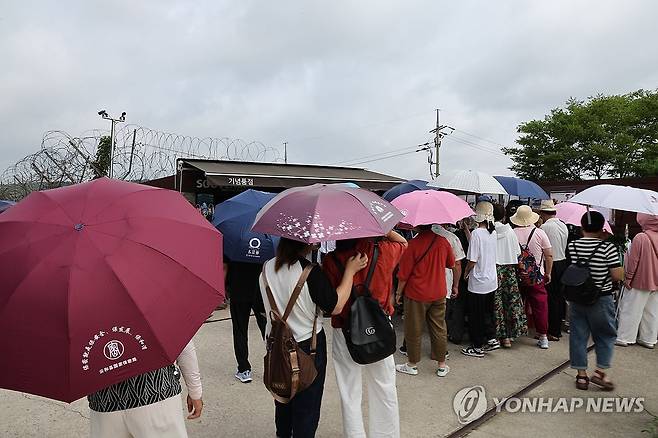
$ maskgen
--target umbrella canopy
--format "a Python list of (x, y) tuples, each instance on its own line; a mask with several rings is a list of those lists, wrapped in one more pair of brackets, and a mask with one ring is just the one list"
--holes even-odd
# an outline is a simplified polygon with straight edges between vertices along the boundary
[(252, 225), (259, 210), (275, 197), (275, 194), (249, 189), (217, 205), (214, 212), (213, 225), (222, 233), (224, 240), (223, 254), (232, 261), (254, 263), (261, 264), (274, 257), (279, 238), (270, 235), (251, 231)]
[[(570, 202), (563, 202), (556, 205), (555, 208), (557, 212), (556, 217), (565, 223), (574, 225), (581, 226), (581, 217), (587, 212), (587, 208), (583, 205)], [(604, 230), (612, 234), (612, 230), (610, 225), (606, 219), (604, 226)]]
[(544, 200), (546, 199), (550, 199), (549, 195), (538, 185), (532, 181), (514, 177), (504, 176), (493, 176), (503, 187), (508, 194), (513, 196), (517, 196), (521, 198), (528, 198)]
[(4, 212), (6, 210), (15, 204), (13, 201), (4, 200), (0, 200), (0, 213)]
[(0, 216), (0, 266), (12, 266), (0, 271), (0, 348), (0, 387), (34, 394), (69, 402), (131, 377), (171, 364), (224, 296), (220, 233), (177, 192), (105, 178), (86, 183), (33, 193)]
[(434, 224), (453, 224), (464, 218), (475, 214), (466, 202), (454, 194), (447, 192), (432, 190), (426, 190), (424, 191), (416, 191), (404, 194), (393, 200), (392, 203), (405, 216), (400, 222), (412, 226)]
[(622, 186), (605, 184), (602, 184), (585, 189), (571, 198), (570, 202), (632, 212), (646, 213), (652, 215), (658, 215), (658, 193), (654, 191), (626, 186)]
[(384, 193), (382, 196), (384, 199), (390, 202), (394, 199), (404, 194), (420, 190), (428, 190), (427, 186), (428, 182), (423, 180), (410, 180), (410, 181), (396, 185)]
[(259, 232), (276, 235), (303, 242), (310, 243), (385, 235), (398, 223), (403, 216), (395, 207), (375, 194), (366, 190), (348, 187), (342, 184), (315, 184), (310, 186), (287, 189), (269, 202), (257, 215), (252, 229)]
[(437, 187), (464, 193), (483, 194), (501, 194), (506, 195), (508, 194), (500, 183), (492, 176), (482, 172), (468, 170), (456, 171), (451, 175), (441, 176), (435, 181), (428, 183), (428, 187)]

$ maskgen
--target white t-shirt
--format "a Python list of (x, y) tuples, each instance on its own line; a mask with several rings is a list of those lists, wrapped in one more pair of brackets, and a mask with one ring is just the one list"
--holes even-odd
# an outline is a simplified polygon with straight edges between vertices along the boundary
[[(265, 263), (263, 268), (267, 275), (267, 279), (279, 311), (283, 313), (289, 301), (295, 286), (302, 273), (303, 269), (300, 263), (296, 263), (291, 266), (284, 265), (276, 273), (274, 269), (275, 260), (271, 259)], [(302, 290), (287, 320), (289, 326), (296, 341), (300, 342), (310, 338), (312, 334), (313, 323), (317, 306), (311, 297), (307, 281), (304, 285)], [(271, 308), (265, 288), (262, 273), (259, 280), (263, 302), (266, 314), (269, 315)], [(322, 331), (322, 317), (317, 318), (316, 333)], [(266, 331), (266, 337), (271, 332), (271, 321), (268, 316)]]
[(559, 261), (566, 260), (566, 249), (569, 232), (567, 226), (560, 220), (556, 218), (549, 218), (540, 228), (546, 233), (551, 244), (554, 261)]
[[(445, 229), (439, 225), (432, 225), (432, 231), (438, 235), (443, 237), (447, 239), (451, 246), (455, 257), (455, 261), (457, 262), (464, 259), (466, 256), (462, 246), (461, 242), (457, 236), (453, 233)], [(453, 272), (451, 268), (445, 268), (446, 278), (446, 285), (448, 292), (448, 299), (451, 293), (453, 281)]]
[(475, 266), (468, 276), (468, 290), (473, 293), (480, 294), (486, 294), (495, 291), (498, 287), (496, 263), (497, 241), (497, 235), (495, 231), (491, 234), (486, 228), (477, 228), (472, 232), (467, 257), (469, 261), (475, 262)]

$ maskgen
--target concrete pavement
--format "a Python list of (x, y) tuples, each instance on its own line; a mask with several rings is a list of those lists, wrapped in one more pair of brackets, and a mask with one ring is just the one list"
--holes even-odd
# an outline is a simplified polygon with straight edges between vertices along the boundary
[[(487, 355), (485, 359), (469, 358), (461, 355), (457, 346), (449, 343), (451, 372), (445, 379), (435, 376), (436, 364), (429, 360), (429, 341), (425, 339), (425, 359), (419, 366), (420, 374), (416, 376), (398, 375), (398, 384), (402, 437), (438, 437), (447, 435), (461, 426), (453, 410), (453, 398), (460, 389), (474, 385), (483, 385), (486, 389), (489, 406), (493, 403), (491, 397), (508, 397), (568, 358), (568, 338), (552, 343), (549, 350), (539, 350), (532, 338), (522, 338), (509, 350), (500, 350)], [(231, 319), (204, 324), (195, 338), (203, 378), (205, 408), (201, 419), (186, 422), (190, 437), (261, 437), (274, 436), (272, 399), (261, 382), (263, 348), (255, 322), (250, 326), (250, 349), (255, 378), (252, 384), (243, 384), (234, 379), (235, 365), (232, 346)], [(525, 436), (638, 436), (650, 419), (650, 414), (537, 414), (501, 413), (471, 433), (475, 436)], [(85, 399), (69, 404), (0, 389), (0, 437), (88, 437), (88, 407)], [(619, 387), (612, 395), (645, 396), (647, 411), (658, 414), (658, 384), (653, 375), (657, 352), (637, 347), (617, 348), (612, 375)], [(332, 363), (330, 358), (323, 402), (322, 416), (318, 432), (318, 437), (341, 437), (342, 433), (340, 409)], [(533, 391), (531, 395), (558, 397), (584, 396), (582, 392), (575, 389), (571, 369), (552, 378)], [(212, 319), (228, 318), (228, 311), (217, 311)], [(331, 332), (327, 320), (329, 351), (331, 357)], [(590, 390), (586, 395), (602, 395), (600, 391)], [(405, 358), (396, 353), (396, 362), (402, 362)], [(365, 396), (363, 411), (367, 412), (367, 396)]]

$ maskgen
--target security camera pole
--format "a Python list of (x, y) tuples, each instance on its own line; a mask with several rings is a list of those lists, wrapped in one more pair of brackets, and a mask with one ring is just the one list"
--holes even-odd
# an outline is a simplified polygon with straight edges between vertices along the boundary
[(121, 122), (125, 122), (126, 111), (122, 112), (120, 117), (117, 119), (111, 117), (105, 110), (102, 110), (97, 113), (104, 119), (111, 121), (111, 151), (110, 155), (109, 178), (113, 178), (113, 168), (115, 145), (115, 127), (116, 123)]

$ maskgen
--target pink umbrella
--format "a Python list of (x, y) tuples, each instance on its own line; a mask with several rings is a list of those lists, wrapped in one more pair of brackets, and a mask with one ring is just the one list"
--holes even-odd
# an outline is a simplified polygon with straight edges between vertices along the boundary
[(386, 235), (398, 222), (403, 216), (395, 207), (375, 194), (366, 190), (346, 186), (342, 184), (315, 184), (310, 186), (291, 188), (279, 194), (264, 206), (256, 217), (252, 230), (309, 243)]
[(417, 191), (404, 194), (394, 199), (392, 203), (404, 216), (401, 223), (413, 226), (432, 224), (453, 224), (464, 218), (475, 214), (466, 202), (457, 196), (448, 192), (433, 190), (427, 190), (423, 191)]
[[(587, 207), (583, 205), (570, 202), (563, 202), (556, 205), (555, 207), (557, 211), (557, 218), (561, 220), (565, 223), (574, 225), (581, 226), (581, 218), (587, 211)], [(604, 226), (604, 230), (612, 234), (612, 230), (610, 225), (606, 219)], [(594, 209), (589, 209), (592, 211), (597, 211)]]

